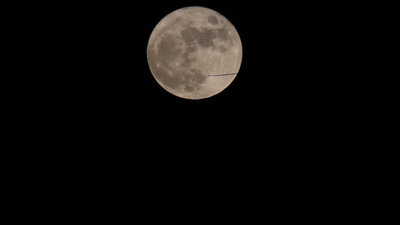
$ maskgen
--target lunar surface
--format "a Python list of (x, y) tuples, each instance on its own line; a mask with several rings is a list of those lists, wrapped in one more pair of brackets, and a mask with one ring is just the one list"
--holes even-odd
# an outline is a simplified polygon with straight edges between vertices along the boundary
[(202, 7), (185, 7), (172, 12), (162, 19), (155, 27), (149, 39), (147, 49), (147, 58), (150, 70), (159, 85), (172, 94), (179, 97), (187, 99), (201, 99), (210, 97), (219, 93), (229, 86), (236, 76), (239, 70), (242, 59), (242, 46), (240, 38), (235, 28), (224, 16), (213, 10)]

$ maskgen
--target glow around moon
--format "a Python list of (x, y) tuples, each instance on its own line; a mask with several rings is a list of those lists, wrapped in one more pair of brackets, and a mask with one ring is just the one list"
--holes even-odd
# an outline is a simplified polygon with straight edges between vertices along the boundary
[(240, 68), (242, 57), (242, 47), (239, 35), (234, 27), (224, 16), (213, 10), (202, 7), (185, 7), (172, 12), (162, 19), (155, 27), (149, 39), (147, 49), (147, 57), (149, 66), (152, 73), (157, 82), (166, 90), (172, 94), (182, 98), (191, 99), (201, 99), (210, 97), (219, 93), (229, 86), (236, 76)]

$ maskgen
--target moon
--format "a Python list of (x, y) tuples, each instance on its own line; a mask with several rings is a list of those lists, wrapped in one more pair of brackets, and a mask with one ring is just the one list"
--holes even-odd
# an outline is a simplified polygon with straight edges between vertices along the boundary
[(152, 32), (148, 41), (147, 50), (147, 59), (150, 70), (153, 76), (160, 86), (170, 93), (181, 98), (190, 99), (204, 99), (215, 95), (221, 92), (229, 86), (236, 77), (241, 65), (242, 57), (242, 44), (238, 33), (230, 21), (216, 11), (203, 7), (187, 7), (176, 10), (165, 16), (155, 27)]

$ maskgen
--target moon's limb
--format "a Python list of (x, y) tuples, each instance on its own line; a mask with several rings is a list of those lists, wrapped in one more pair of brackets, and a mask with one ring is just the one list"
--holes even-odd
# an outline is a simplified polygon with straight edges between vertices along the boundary
[[(201, 7), (187, 7), (175, 11), (169, 14), (160, 21), (155, 28), (150, 36), (147, 51), (147, 56), (150, 69), (157, 82), (165, 89), (176, 96), (189, 99), (200, 99), (210, 97), (217, 94), (225, 89), (232, 82), (239, 70), (242, 57), (242, 48), (240, 38), (236, 30), (230, 22), (224, 17), (215, 11)], [(231, 72), (231, 76), (211, 76), (214, 74), (227, 74)]]

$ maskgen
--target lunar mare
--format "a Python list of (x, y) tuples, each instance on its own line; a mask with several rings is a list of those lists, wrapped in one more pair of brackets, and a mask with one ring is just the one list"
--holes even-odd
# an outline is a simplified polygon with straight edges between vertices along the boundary
[(240, 38), (235, 28), (224, 16), (213, 10), (202, 7), (185, 7), (172, 12), (162, 19), (155, 27), (149, 39), (147, 49), (147, 58), (151, 73), (158, 83), (167, 91), (179, 97), (189, 99), (201, 99), (210, 97), (219, 93), (229, 86), (236, 76), (240, 68), (242, 57), (242, 46)]

